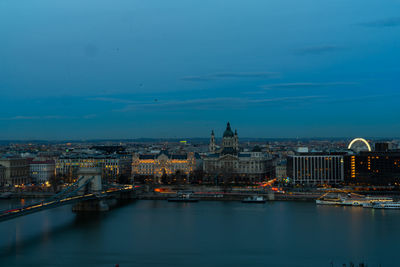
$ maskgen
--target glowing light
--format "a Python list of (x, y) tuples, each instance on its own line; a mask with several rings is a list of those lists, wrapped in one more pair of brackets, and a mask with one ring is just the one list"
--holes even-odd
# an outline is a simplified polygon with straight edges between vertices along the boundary
[(365, 139), (361, 138), (357, 138), (353, 139), (350, 143), (349, 142), (348, 149), (351, 149), (352, 145), (356, 142), (360, 141), (363, 142), (367, 147), (369, 152), (370, 150), (371, 152), (371, 148), (369, 144)]

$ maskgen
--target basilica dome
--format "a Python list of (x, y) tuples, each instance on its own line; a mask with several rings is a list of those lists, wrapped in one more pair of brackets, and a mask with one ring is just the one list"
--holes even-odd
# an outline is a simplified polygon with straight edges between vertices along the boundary
[(231, 129), (230, 124), (228, 121), (226, 129), (223, 134), (223, 137), (234, 137), (234, 134), (232, 130)]

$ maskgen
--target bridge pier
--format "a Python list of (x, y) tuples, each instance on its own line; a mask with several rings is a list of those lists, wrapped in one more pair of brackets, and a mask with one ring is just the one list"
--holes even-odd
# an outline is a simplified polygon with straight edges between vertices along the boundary
[(101, 178), (102, 172), (100, 168), (80, 168), (78, 171), (78, 176), (82, 178), (79, 180), (78, 187), (83, 185), (89, 181), (87, 180), (90, 180), (89, 184), (85, 187), (84, 187), (77, 193), (80, 195), (84, 195), (85, 191), (89, 191), (93, 193), (100, 192), (101, 192), (102, 188), (102, 182)]
[(72, 207), (72, 211), (75, 212), (101, 212), (108, 211), (117, 205), (118, 201), (114, 198), (105, 198), (101, 199), (96, 199), (83, 201), (76, 204)]

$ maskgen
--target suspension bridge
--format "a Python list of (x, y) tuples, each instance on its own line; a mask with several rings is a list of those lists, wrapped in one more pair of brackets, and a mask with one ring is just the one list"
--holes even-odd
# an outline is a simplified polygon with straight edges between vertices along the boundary
[(132, 185), (112, 185), (103, 184), (101, 178), (101, 172), (96, 168), (80, 169), (80, 175), (76, 182), (55, 195), (43, 201), (37, 201), (29, 204), (14, 208), (5, 210), (0, 210), (0, 222), (41, 211), (67, 205), (73, 204), (73, 210), (78, 211), (104, 211), (109, 209), (108, 203), (112, 200), (135, 193), (136, 188)]

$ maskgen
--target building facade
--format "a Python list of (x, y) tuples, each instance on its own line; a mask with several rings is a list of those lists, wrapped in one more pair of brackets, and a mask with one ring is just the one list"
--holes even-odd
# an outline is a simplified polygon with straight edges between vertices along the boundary
[(195, 170), (198, 165), (200, 159), (198, 155), (192, 152), (180, 154), (171, 154), (164, 150), (157, 154), (134, 154), (132, 162), (132, 173), (134, 177), (143, 176), (154, 177), (154, 182), (160, 183), (162, 176), (175, 174), (178, 172), (186, 176), (191, 172)]
[(5, 176), (6, 178), (5, 172), (6, 174), (6, 168), (4, 166), (0, 165), (0, 187), (1, 187), (5, 186), (6, 182)]
[(369, 152), (365, 151), (358, 154), (345, 156), (345, 166), (346, 172), (345, 177), (347, 182), (380, 185), (384, 185), (400, 183), (400, 151), (375, 151)]
[(50, 180), (51, 178), (55, 176), (55, 162), (51, 160), (47, 160), (49, 161), (32, 161), (29, 163), (30, 167), (30, 176), (32, 180), (38, 183), (45, 183), (45, 182)]
[(118, 155), (120, 154), (102, 155), (80, 154), (72, 155), (68, 155), (60, 156), (56, 161), (56, 175), (60, 177), (65, 177), (73, 180), (77, 178), (77, 173), (79, 168), (83, 167), (88, 168), (100, 168), (102, 171), (102, 177), (114, 181), (118, 177), (122, 175), (130, 177), (131, 175), (131, 165), (132, 155)]
[(344, 154), (337, 154), (329, 153), (331, 154), (317, 153), (299, 153), (301, 154), (287, 157), (287, 175), (292, 182), (296, 184), (305, 184), (309, 185), (314, 184), (338, 184), (344, 181)]
[(275, 168), (277, 170), (275, 171), (276, 177), (279, 181), (280, 180), (287, 178), (287, 165), (286, 167), (287, 162), (285, 161), (277, 164)]
[(0, 165), (4, 167), (4, 180), (3, 185), (6, 186), (11, 186), (18, 185), (27, 184), (30, 182), (29, 173), (29, 165), (27, 159), (23, 158), (18, 158), (14, 157), (16, 158), (0, 158)]
[(210, 141), (208, 155), (203, 160), (203, 171), (210, 176), (216, 177), (225, 183), (254, 183), (264, 181), (273, 177), (274, 168), (272, 158), (262, 152), (260, 148), (256, 146), (251, 152), (240, 152), (239, 145), (239, 141), (237, 131), (233, 132), (228, 121), (226, 129), (224, 132), (220, 148), (218, 150), (215, 140), (214, 130), (212, 131)]

